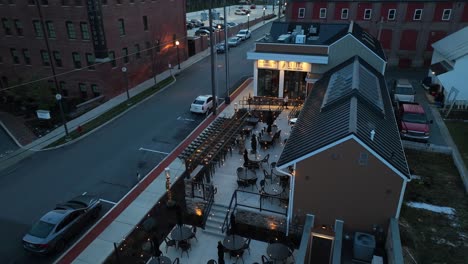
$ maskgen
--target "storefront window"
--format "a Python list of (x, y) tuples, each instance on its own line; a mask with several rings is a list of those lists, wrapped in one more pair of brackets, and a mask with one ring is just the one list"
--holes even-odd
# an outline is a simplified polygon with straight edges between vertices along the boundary
[(284, 96), (287, 96), (286, 95), (291, 99), (296, 99), (300, 97), (301, 99), (305, 99), (306, 95), (306, 83), (305, 79), (307, 74), (306, 72), (286, 71), (285, 70), (284, 81)]
[(258, 76), (257, 95), (260, 96), (265, 96), (278, 97), (279, 77), (279, 71), (277, 70), (262, 69), (258, 69)]

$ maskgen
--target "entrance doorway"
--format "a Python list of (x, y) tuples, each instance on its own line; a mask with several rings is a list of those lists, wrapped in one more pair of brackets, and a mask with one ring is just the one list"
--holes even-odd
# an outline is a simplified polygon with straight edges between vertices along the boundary
[(287, 96), (286, 95), (291, 99), (296, 99), (300, 97), (301, 99), (305, 99), (307, 92), (306, 87), (306, 83), (305, 79), (308, 73), (304, 72), (292, 71), (285, 71), (284, 78), (284, 96)]

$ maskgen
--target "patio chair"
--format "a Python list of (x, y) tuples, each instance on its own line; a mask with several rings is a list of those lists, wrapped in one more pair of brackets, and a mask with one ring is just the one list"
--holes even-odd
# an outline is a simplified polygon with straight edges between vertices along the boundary
[(250, 246), (251, 238), (250, 238), (246, 239), (246, 240), (242, 249), (244, 250), (248, 250), (249, 252), (249, 256), (250, 254)]
[(175, 240), (172, 240), (167, 237), (165, 238), (166, 248), (166, 254), (168, 250), (168, 247), (176, 247), (177, 245)]
[(196, 226), (192, 226), (192, 233), (189, 238), (190, 239), (191, 239), (195, 238), (198, 243), (198, 240), (196, 236), (197, 228)]
[(274, 262), (270, 260), (264, 255), (262, 255), (261, 260), (262, 260), (262, 264), (274, 264)]
[(231, 251), (230, 252), (230, 257), (234, 257), (236, 258), (236, 262), (235, 262), (236, 264), (239, 259), (243, 260), (242, 261), (243, 264), (244, 262), (243, 257), (244, 251), (242, 248), (241, 250)]
[(240, 187), (244, 188), (249, 186), (249, 183), (247, 181), (238, 179), (237, 181), (238, 187), (239, 189)]
[(217, 261), (213, 259), (211, 259), (206, 263), (209, 264), (217, 264)]
[(260, 162), (261, 167), (263, 168), (263, 164), (266, 163), (268, 166), (268, 162), (269, 160), (270, 154), (267, 154)]
[(264, 169), (263, 168), (264, 177), (265, 181), (267, 179), (269, 179), (271, 183), (272, 180), (272, 174), (268, 174), (268, 172)]
[(173, 264), (180, 264), (180, 260), (178, 257), (174, 259)]
[(188, 252), (191, 248), (191, 244), (187, 241), (183, 240), (179, 242), (179, 248), (183, 251), (181, 252), (181, 256), (182, 258), (184, 251), (187, 255), (188, 258), (189, 256)]

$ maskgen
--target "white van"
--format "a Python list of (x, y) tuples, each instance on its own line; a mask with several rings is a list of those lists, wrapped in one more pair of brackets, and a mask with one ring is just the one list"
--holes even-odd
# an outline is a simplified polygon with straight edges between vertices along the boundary
[(415, 92), (413, 87), (410, 82), (406, 79), (398, 79), (395, 83), (393, 92), (393, 96), (394, 102), (398, 103), (399, 102), (414, 102), (414, 100)]

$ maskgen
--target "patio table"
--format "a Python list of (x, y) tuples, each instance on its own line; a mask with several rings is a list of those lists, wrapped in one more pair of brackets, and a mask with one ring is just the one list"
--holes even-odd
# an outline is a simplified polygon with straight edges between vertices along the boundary
[(259, 121), (259, 118), (255, 117), (250, 117), (246, 119), (246, 122), (251, 125), (256, 126)]
[(239, 250), (243, 248), (245, 244), (245, 240), (241, 236), (235, 235), (228, 235), (230, 236), (226, 236), (223, 241), (223, 246), (227, 249), (231, 251)]
[(269, 184), (265, 185), (264, 190), (267, 194), (275, 196), (281, 194), (283, 190), (283, 189), (279, 184), (273, 183), (274, 184)]
[(172, 263), (170, 258), (169, 258), (165, 256), (161, 256), (159, 257), (154, 257), (147, 263), (150, 264), (170, 264)]
[(240, 171), (237, 171), (237, 177), (242, 180), (252, 180), (257, 178), (257, 177), (254, 171), (245, 168), (241, 168), (244, 170)]
[(176, 226), (171, 232), (171, 238), (176, 241), (180, 241), (189, 239), (192, 234), (192, 229), (186, 226)]
[(269, 244), (267, 248), (267, 254), (270, 259), (277, 261), (282, 261), (286, 260), (289, 256), (289, 249), (286, 245), (279, 243), (271, 243), (273, 244)]

